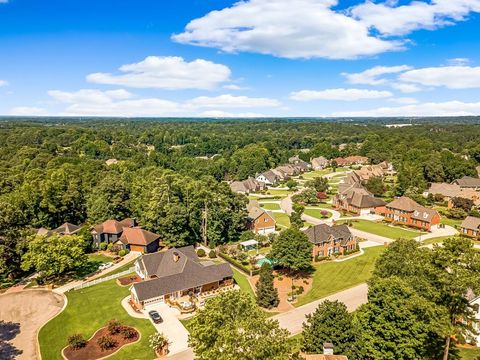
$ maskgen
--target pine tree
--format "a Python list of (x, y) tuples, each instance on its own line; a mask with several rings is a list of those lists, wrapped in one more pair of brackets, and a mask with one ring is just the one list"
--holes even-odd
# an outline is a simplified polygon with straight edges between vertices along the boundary
[(278, 292), (274, 285), (274, 278), (271, 265), (265, 262), (261, 267), (259, 280), (257, 284), (257, 292), (256, 290), (257, 298), (257, 302), (259, 306), (270, 309), (274, 307), (278, 306), (279, 302)]

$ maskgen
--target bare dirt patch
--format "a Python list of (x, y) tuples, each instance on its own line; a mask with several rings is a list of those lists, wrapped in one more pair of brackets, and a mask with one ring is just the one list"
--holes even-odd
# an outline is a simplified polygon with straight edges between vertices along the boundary
[(124, 277), (117, 279), (118, 284), (121, 286), (127, 286), (131, 284), (141, 282), (142, 280), (137, 274), (125, 277)]
[[(0, 318), (3, 322), (0, 328), (3, 337), (8, 330), (9, 339), (8, 343), (11, 354), (15, 356), (14, 358), (19, 360), (24, 359), (37, 359), (36, 342), (37, 333), (41, 326), (61, 311), (64, 303), (63, 297), (50, 291), (42, 290), (23, 290), (25, 291), (15, 292), (0, 295)], [(1, 354), (0, 358), (8, 358)], [(15, 327), (16, 331), (10, 331)]]

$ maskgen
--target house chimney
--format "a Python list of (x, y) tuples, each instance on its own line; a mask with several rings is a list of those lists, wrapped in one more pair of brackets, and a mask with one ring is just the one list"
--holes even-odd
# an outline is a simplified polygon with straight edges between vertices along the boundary
[(180, 258), (179, 254), (177, 253), (179, 252), (174, 252), (173, 254), (173, 258), (174, 262), (178, 262), (178, 261)]
[(131, 226), (132, 228), (137, 226), (137, 222), (136, 218), (131, 218)]
[(333, 348), (334, 350), (334, 345), (331, 343), (324, 343), (323, 346), (323, 354), (326, 355), (333, 355), (334, 353)]

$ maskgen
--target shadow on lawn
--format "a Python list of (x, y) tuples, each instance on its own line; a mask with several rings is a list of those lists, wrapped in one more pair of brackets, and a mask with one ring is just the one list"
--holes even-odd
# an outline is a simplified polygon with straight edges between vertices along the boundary
[(20, 323), (6, 322), (0, 319), (0, 359), (5, 360), (13, 360), (19, 355), (23, 353), (23, 351), (17, 348), (9, 342), (12, 340), (20, 333)]

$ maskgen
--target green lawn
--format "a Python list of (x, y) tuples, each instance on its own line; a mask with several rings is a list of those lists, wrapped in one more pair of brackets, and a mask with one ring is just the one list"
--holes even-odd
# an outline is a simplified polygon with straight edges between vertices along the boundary
[(441, 243), (447, 239), (451, 237), (447, 236), (444, 236), (442, 237), (437, 237), (428, 239), (424, 241), (422, 241), (422, 244), (426, 244), (424, 245), (430, 244)]
[(274, 212), (273, 215), (276, 221), (277, 225), (278, 226), (284, 228), (289, 228), (291, 224), (290, 223), (290, 219), (288, 215), (286, 213)]
[(141, 332), (141, 339), (138, 343), (127, 346), (108, 359), (141, 359), (150, 360), (155, 356), (148, 344), (148, 337), (156, 331), (149, 320), (137, 319), (129, 316), (120, 304), (121, 300), (129, 294), (128, 287), (121, 287), (116, 284), (115, 280), (111, 280), (85, 289), (67, 292), (68, 304), (65, 310), (45, 325), (39, 333), (39, 340), (42, 359), (47, 360), (62, 359), (61, 350), (66, 345), (68, 336), (79, 332), (87, 338), (92, 336), (94, 332), (105, 325), (110, 319), (116, 319), (127, 325), (135, 327)]
[(475, 360), (479, 358), (480, 356), (480, 348), (458, 348), (460, 356), (460, 359), (465, 360)]
[(463, 221), (462, 219), (453, 219), (447, 218), (444, 216), (442, 216), (441, 221), (442, 224), (448, 225), (454, 227), (460, 227), (460, 226)]
[(268, 210), (279, 210), (281, 209), (279, 204), (277, 203), (261, 203), (260, 201), (260, 206), (265, 209)]
[(237, 284), (243, 292), (249, 293), (250, 295), (255, 296), (254, 292), (248, 280), (247, 276), (242, 273), (233, 267), (232, 268), (234, 275), (234, 279)]
[[(382, 236), (393, 239), (403, 238), (408, 239), (412, 239), (420, 235), (425, 233), (414, 230), (408, 230), (400, 227), (394, 226), (389, 226), (388, 224), (375, 222), (366, 220), (355, 220), (352, 227), (359, 230), (371, 233), (377, 235)], [(347, 221), (339, 221), (339, 223), (344, 223)]]
[[(331, 168), (325, 168), (327, 169), (317, 170), (305, 173), (302, 175), (304, 179), (308, 179), (306, 180), (312, 179), (316, 177), (324, 176), (333, 172), (333, 169)], [(335, 170), (338, 172), (347, 170), (348, 169), (344, 167), (340, 167)], [(340, 176), (346, 176), (343, 174), (338, 174), (338, 178)]]
[(293, 193), (294, 191), (279, 189), (269, 189), (266, 193), (267, 195), (271, 195), (284, 197), (288, 196), (288, 195)]
[(316, 218), (319, 219), (326, 219), (331, 217), (332, 215), (332, 213), (328, 211), (326, 217), (323, 217), (321, 214), (322, 209), (320, 208), (316, 209), (312, 208), (306, 208), (304, 211), (305, 214)]
[(371, 276), (377, 257), (386, 249), (382, 246), (378, 246), (365, 249), (365, 254), (343, 262), (326, 262), (315, 264), (315, 271), (313, 275), (313, 287), (309, 292), (299, 298), (295, 306), (297, 307), (311, 302), (335, 293), (355, 286), (368, 280)]

